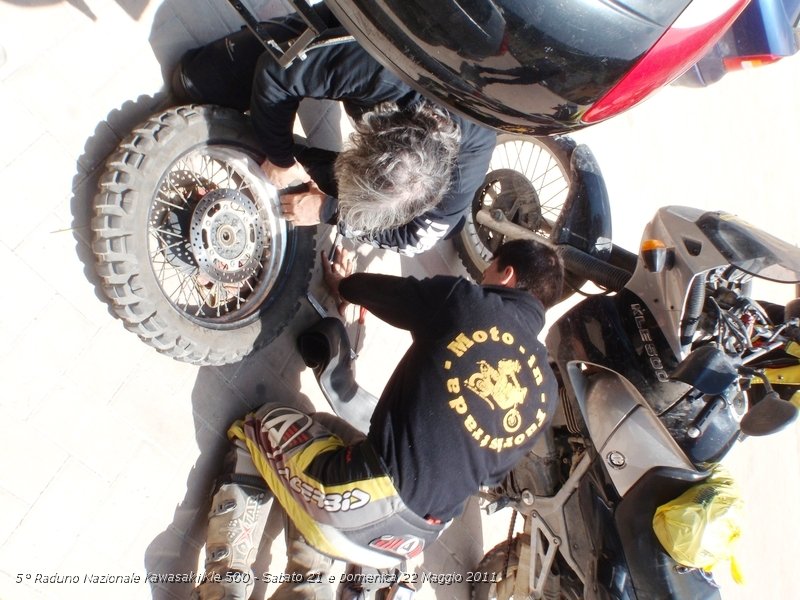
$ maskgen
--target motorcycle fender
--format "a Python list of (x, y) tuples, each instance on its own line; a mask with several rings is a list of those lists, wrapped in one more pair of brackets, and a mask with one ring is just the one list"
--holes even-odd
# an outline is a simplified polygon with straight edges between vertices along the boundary
[(692, 471), (697, 471), (634, 386), (619, 374), (599, 366), (573, 362), (568, 368), (570, 379), (576, 394), (577, 402), (593, 444), (597, 450), (619, 495), (624, 496), (631, 487), (653, 468), (664, 467)]
[(588, 146), (580, 145), (573, 150), (570, 163), (572, 181), (567, 198), (550, 235), (550, 240), (555, 244), (572, 246), (602, 260), (609, 260), (612, 248), (612, 231), (609, 195), (597, 161)]

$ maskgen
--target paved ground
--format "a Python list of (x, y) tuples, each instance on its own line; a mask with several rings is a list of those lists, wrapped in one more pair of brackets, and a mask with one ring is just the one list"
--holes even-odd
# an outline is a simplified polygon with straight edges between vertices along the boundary
[[(0, 0), (0, 171), (5, 191), (4, 218), (0, 219), (0, 260), (9, 276), (0, 301), (0, 440), (0, 599), (185, 598), (186, 585), (83, 584), (84, 575), (144, 576), (149, 572), (183, 572), (198, 566), (209, 481), (219, 466), (226, 424), (270, 395), (322, 403), (312, 378), (291, 350), (294, 334), (316, 317), (305, 305), (287, 332), (269, 348), (233, 366), (199, 368), (164, 358), (125, 331), (98, 294), (89, 243), (91, 202), (101, 161), (135, 122), (150, 114), (161, 101), (162, 76), (182, 51), (239, 26), (236, 15), (221, 0)], [(800, 136), (800, 58), (759, 71), (734, 75), (708, 90), (666, 89), (630, 113), (575, 136), (591, 145), (605, 173), (612, 198), (616, 241), (635, 248), (642, 227), (658, 205), (673, 203), (732, 210), (795, 244), (800, 243), (794, 143)], [(749, 508), (742, 553), (750, 584), (745, 587), (725, 587), (724, 598), (794, 598), (793, 566), (799, 553), (800, 441), (798, 427), (769, 439), (746, 441), (728, 461), (740, 479)], [(471, 505), (462, 519), (425, 558), (420, 568), (437, 573), (464, 572), (474, 567), (484, 551), (505, 535), (507, 516), (482, 521), (476, 507)], [(378, 392), (408, 337), (369, 320), (358, 376), (371, 391)], [(418, 275), (459, 270), (451, 248), (446, 245), (413, 262), (385, 252), (361, 256), (361, 268)], [(334, 113), (305, 124), (308, 134), (335, 140), (338, 127)], [(465, 585), (426, 586), (421, 597), (466, 598)], [(263, 555), (260, 567), (275, 573), (283, 566), (278, 542)], [(261, 2), (268, 11), (280, 10), (280, 2)], [(58, 582), (64, 576), (78, 576), (80, 583)]]

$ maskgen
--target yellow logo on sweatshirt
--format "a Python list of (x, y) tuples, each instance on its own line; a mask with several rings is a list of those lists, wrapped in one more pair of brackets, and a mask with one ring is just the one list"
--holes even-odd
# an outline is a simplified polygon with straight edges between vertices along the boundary
[[(504, 348), (509, 354), (518, 353), (519, 357), (503, 358), (493, 364), (482, 358), (475, 361), (476, 371), (467, 378), (452, 377), (446, 381), (447, 391), (454, 396), (449, 403), (450, 408), (464, 417), (464, 426), (481, 447), (497, 451), (518, 446), (526, 442), (545, 422), (547, 414), (541, 407), (537, 410), (535, 420), (529, 423), (523, 423), (523, 417), (518, 407), (524, 404), (529, 395), (529, 388), (520, 384), (520, 378), (527, 368), (538, 387), (543, 381), (543, 375), (538, 365), (535, 354), (528, 354), (524, 347), (516, 344), (512, 334), (500, 331), (495, 326), (487, 330), (478, 330), (469, 335), (460, 332), (447, 346), (453, 356), (444, 363), (444, 369), (450, 372), (458, 361), (471, 359), (467, 355), (475, 351), (479, 356), (484, 343), (493, 343)], [(508, 436), (496, 436), (487, 432), (485, 422), (482, 426), (472, 412), (462, 390), (462, 386), (488, 404), (491, 410), (503, 411), (502, 426)], [(540, 393), (539, 403), (544, 407), (547, 401), (546, 394)]]
[(516, 375), (521, 371), (521, 365), (518, 360), (508, 359), (499, 360), (497, 368), (493, 367), (485, 360), (478, 361), (479, 371), (464, 381), (466, 387), (484, 399), (492, 409), (499, 408), (506, 411), (503, 421), (504, 428), (510, 433), (515, 432), (521, 426), (521, 416), (516, 407), (523, 402), (527, 393), (527, 387), (521, 387)]

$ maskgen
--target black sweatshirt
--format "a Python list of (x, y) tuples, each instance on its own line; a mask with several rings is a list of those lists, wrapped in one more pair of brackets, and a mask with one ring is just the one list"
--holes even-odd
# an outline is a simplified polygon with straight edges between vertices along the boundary
[(462, 278), (439, 276), (424, 280), (360, 273), (342, 280), (339, 293), (350, 302), (361, 305), (391, 325), (411, 331), (413, 341), (385, 387), (371, 420), (368, 438), (383, 459), (405, 504), (420, 516), (447, 520), (461, 513), (465, 501), (483, 485), (496, 485), (532, 446), (536, 435), (553, 413), (557, 391), (555, 379), (547, 363), (545, 349), (537, 338), (544, 324), (544, 307), (528, 292), (503, 287), (474, 285)]
[[(267, 158), (278, 167), (289, 167), (294, 163), (295, 153), (292, 130), (300, 100), (306, 97), (341, 101), (348, 115), (355, 120), (381, 102), (394, 101), (402, 108), (420, 101), (422, 97), (372, 58), (355, 42), (309, 50), (305, 60), (296, 60), (284, 70), (266, 53), (260, 58), (254, 79), (250, 110), (253, 124)], [(461, 143), (448, 192), (436, 207), (402, 227), (379, 233), (365, 240), (378, 247), (394, 249), (404, 254), (412, 255), (429, 249), (459, 223), (470, 207), (475, 192), (483, 182), (496, 141), (496, 133), (451, 113), (461, 130)], [(333, 184), (331, 158), (326, 179)], [(326, 188), (318, 181), (323, 191), (335, 197), (337, 191)], [(335, 206), (325, 211), (331, 215), (335, 213)]]

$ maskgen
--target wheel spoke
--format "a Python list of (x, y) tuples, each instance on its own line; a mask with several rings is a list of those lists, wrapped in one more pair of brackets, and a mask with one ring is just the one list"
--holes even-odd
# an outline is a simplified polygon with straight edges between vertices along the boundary
[(493, 153), (484, 186), (476, 196), (473, 208), (457, 244), (457, 251), (473, 277), (478, 277), (496, 248), (506, 240), (504, 236), (475, 221), (475, 214), (483, 208), (500, 209), (509, 220), (544, 236), (549, 235), (566, 199), (569, 188), (569, 175), (568, 166), (548, 144), (536, 139), (514, 138), (498, 143)]
[(192, 151), (176, 160), (166, 174), (152, 201), (149, 231), (149, 254), (154, 273), (165, 295), (177, 309), (194, 319), (230, 321), (252, 313), (268, 294), (277, 276), (283, 256), (284, 226), (265, 225), (262, 221), (266, 218), (280, 222), (272, 201), (261, 199), (261, 188), (255, 185), (254, 166), (239, 170), (240, 155), (210, 146)]
[[(536, 177), (535, 175), (539, 170), (539, 162), (542, 156), (541, 150), (537, 148), (536, 159), (534, 163), (533, 171), (531, 172), (526, 171), (524, 172), (526, 176), (533, 183), (542, 178), (544, 175)], [(534, 152), (530, 152), (531, 156), (533, 156)], [(546, 168), (545, 173), (546, 175)]]
[(541, 150), (537, 149), (536, 159), (534, 163), (533, 171), (530, 170), (531, 164), (534, 159), (534, 152), (532, 149), (528, 154), (528, 156), (524, 170), (522, 171), (530, 180), (530, 174), (535, 172), (536, 166), (538, 163), (539, 158), (541, 154)]
[(179, 211), (184, 209), (184, 206), (179, 205), (168, 201), (162, 197), (159, 197), (157, 200), (158, 203), (175, 209)]

